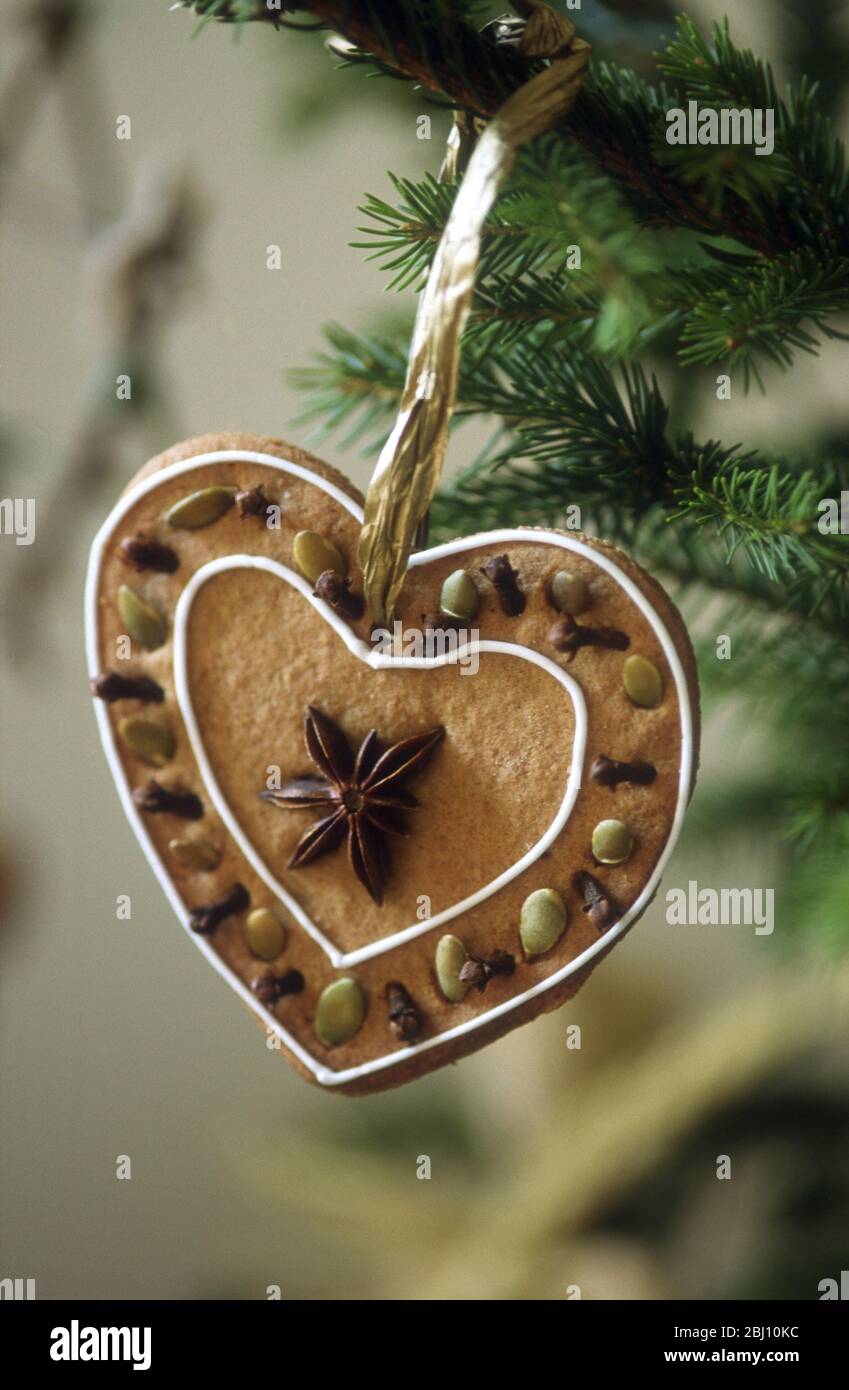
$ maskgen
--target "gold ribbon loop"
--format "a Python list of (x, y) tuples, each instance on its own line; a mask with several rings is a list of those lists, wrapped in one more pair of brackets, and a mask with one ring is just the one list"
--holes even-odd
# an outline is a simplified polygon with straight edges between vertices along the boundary
[(575, 37), (572, 23), (535, 0), (527, 0), (516, 7), (528, 16), (520, 46), (527, 57), (553, 57), (552, 64), (529, 80), (503, 104), (477, 141), (438, 246), (417, 311), (406, 378), (396, 423), (379, 457), (367, 495), (358, 553), (367, 604), (376, 623), (389, 623), (406, 574), (407, 563), (417, 529), (424, 520), (440, 476), (457, 392), (461, 336), (469, 313), (484, 224), (521, 144), (567, 115), (577, 96), (591, 47)]

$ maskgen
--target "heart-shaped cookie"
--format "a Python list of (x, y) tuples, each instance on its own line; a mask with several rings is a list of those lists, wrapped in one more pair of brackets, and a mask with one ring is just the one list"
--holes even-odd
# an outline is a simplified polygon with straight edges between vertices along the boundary
[(364, 608), (355, 560), (362, 517), (361, 499), (341, 475), (292, 445), (241, 435), (211, 435), (179, 445), (147, 464), (123, 495), (93, 542), (87, 588), (87, 654), (102, 740), (126, 813), (181, 922), (198, 946), (309, 1080), (356, 1095), (396, 1085), (464, 1055), (572, 996), (598, 959), (646, 908), (678, 833), (696, 773), (698, 715), (693, 656), (681, 618), (661, 588), (620, 550), (571, 533), (522, 528), (469, 537), (413, 555), (393, 628), (374, 629)]

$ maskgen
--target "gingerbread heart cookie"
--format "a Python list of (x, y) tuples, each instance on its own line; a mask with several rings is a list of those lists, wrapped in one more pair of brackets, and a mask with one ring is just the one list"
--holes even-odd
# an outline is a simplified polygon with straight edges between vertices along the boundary
[(93, 543), (87, 586), (88, 661), (101, 737), (127, 815), (186, 932), (308, 1079), (346, 1094), (364, 1094), (398, 1084), (455, 1060), (571, 997), (598, 960), (648, 906), (676, 839), (695, 778), (699, 719), (694, 661), (683, 623), (662, 588), (615, 547), (571, 533), (521, 528), (468, 537), (413, 555), (392, 626), (375, 629), (365, 609), (355, 557), (363, 515), (360, 496), (340, 474), (291, 445), (244, 435), (211, 435), (176, 446), (147, 465), (124, 493)]

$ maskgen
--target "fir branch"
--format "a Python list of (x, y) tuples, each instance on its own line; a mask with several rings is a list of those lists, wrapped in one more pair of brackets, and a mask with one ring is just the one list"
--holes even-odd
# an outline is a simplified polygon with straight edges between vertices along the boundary
[(398, 408), (406, 375), (408, 330), (397, 336), (355, 335), (340, 325), (330, 324), (323, 329), (330, 350), (317, 354), (317, 365), (296, 369), (289, 373), (292, 383), (306, 395), (307, 405), (295, 423), (316, 425), (312, 438), (320, 441), (338, 428), (348, 427), (342, 443), (349, 445), (359, 442), (372, 431), (388, 431), (391, 420)]
[[(313, 439), (323, 439), (337, 429), (349, 426), (350, 430), (345, 442), (357, 442), (372, 426), (385, 432), (378, 438), (381, 444), (399, 407), (406, 375), (411, 326), (405, 322), (396, 332), (379, 335), (356, 334), (337, 324), (326, 325), (323, 330), (329, 350), (316, 354), (315, 365), (291, 370), (289, 378), (305, 397), (306, 406), (295, 422), (315, 425)], [(486, 409), (482, 394), (495, 388), (496, 367), (485, 325), (464, 354), (461, 364), (460, 393), (467, 412)]]
[(560, 484), (560, 502), (576, 501), (575, 492), (588, 503), (618, 496), (640, 511), (658, 499), (671, 497), (670, 465), (675, 460), (665, 435), (667, 411), (655, 379), (648, 379), (639, 364), (615, 369), (582, 350), (575, 339), (558, 343), (556, 351), (540, 353), (532, 336), (506, 353), (491, 352), (469, 364), (462, 381), (458, 414), (482, 411), (508, 419), (514, 431), (514, 443), (498, 466), (502, 485), (518, 459), (524, 486), (543, 500), (556, 473)]
[(583, 350), (579, 328), (549, 351), (541, 352), (534, 334), (505, 352), (492, 347), (466, 363), (460, 386), (458, 414), (481, 413), (503, 417), (513, 432), (511, 443), (495, 466), (498, 489), (512, 489), (517, 483), (527, 495), (531, 509), (574, 502), (577, 496), (588, 505), (616, 497), (639, 511), (659, 500), (671, 501), (674, 454), (666, 438), (667, 410), (655, 378), (648, 379), (640, 365), (614, 367)]
[[(771, 262), (751, 265), (736, 273), (726, 268), (693, 268), (681, 274), (681, 298), (688, 300), (688, 315), (682, 331), (680, 356), (683, 363), (710, 363), (725, 359), (730, 368), (741, 366), (746, 390), (753, 374), (762, 387), (756, 358), (785, 369), (793, 363), (793, 348), (816, 355), (819, 341), (803, 324), (809, 323), (826, 337), (833, 334), (824, 320), (849, 309), (849, 259), (830, 257), (825, 247), (817, 246)], [(669, 298), (675, 303), (675, 288)]]
[[(474, 325), (503, 319), (506, 343), (522, 334), (526, 325), (546, 318), (553, 324), (584, 322), (595, 326), (594, 342), (600, 352), (624, 353), (670, 331), (682, 329), (681, 360), (685, 363), (725, 362), (729, 368), (740, 367), (746, 391), (753, 378), (763, 387), (758, 363), (788, 367), (796, 349), (815, 354), (819, 342), (809, 327), (828, 337), (835, 333), (825, 320), (849, 308), (849, 258), (837, 257), (823, 241), (773, 261), (735, 256), (708, 246), (715, 263), (665, 268), (660, 243), (637, 229), (611, 180), (597, 172), (571, 143), (547, 135), (525, 151), (507, 191), (499, 200), (485, 228), (477, 283)], [(419, 287), (426, 275), (457, 191), (428, 175), (418, 182), (389, 175), (400, 198), (396, 206), (372, 196), (362, 208), (371, 221), (359, 228), (366, 239), (352, 243), (391, 273), (390, 288)], [(570, 270), (568, 253), (579, 250), (581, 269)]]
[(716, 618), (716, 629), (722, 631), (751, 617), (758, 635), (767, 638), (768, 632), (764, 619), (781, 611), (801, 616), (785, 586), (774, 582), (748, 563), (744, 551), (731, 552), (718, 535), (683, 518), (670, 525), (665, 508), (658, 506), (635, 521), (631, 515), (616, 507), (593, 509), (592, 516), (600, 534), (609, 535), (633, 553), (652, 571), (663, 575), (681, 600), (695, 591), (697, 603), (702, 606), (705, 593), (720, 597), (725, 602), (724, 615)]
[[(789, 90), (786, 101), (780, 97), (769, 65), (733, 44), (727, 19), (712, 26), (711, 43), (703, 37), (691, 20), (684, 16), (678, 19), (676, 36), (658, 62), (659, 71), (671, 80), (686, 99), (700, 101), (713, 108), (744, 108), (773, 110), (775, 123), (775, 153), (769, 161), (781, 176), (770, 197), (759, 199), (757, 186), (751, 189), (748, 213), (766, 234), (771, 230), (786, 241), (787, 248), (804, 246), (817, 236), (849, 255), (849, 218), (847, 207), (849, 180), (842, 143), (836, 140), (829, 120), (816, 107), (816, 87), (804, 79), (797, 90)], [(692, 169), (693, 149), (679, 150), (679, 158)], [(750, 175), (757, 159), (746, 161)], [(732, 167), (734, 179), (740, 171)]]
[[(771, 199), (744, 198), (731, 184), (717, 209), (715, 187), (688, 184), (685, 168), (670, 168), (665, 136), (667, 107), (709, 89), (718, 99), (716, 82), (726, 81), (726, 94), (746, 91), (754, 98), (775, 91), (771, 72), (746, 51), (735, 49), (726, 26), (715, 26), (711, 48), (688, 19), (682, 19), (666, 59), (666, 69), (674, 80), (674, 87), (652, 86), (627, 70), (601, 63), (592, 66), (563, 132), (573, 137), (617, 181), (646, 225), (687, 227), (710, 235), (731, 237), (767, 256), (782, 255), (804, 246), (814, 226), (837, 248), (849, 253), (849, 228), (845, 208), (847, 181), (843, 151), (828, 122), (815, 108), (815, 90), (804, 84), (784, 102), (774, 102), (786, 167)], [(452, 104), (484, 117), (492, 116), (504, 99), (540, 67), (523, 61), (512, 46), (496, 43), (489, 32), (475, 29), (476, 6), (409, 0), (305, 0), (297, 7), (346, 37), (364, 57), (373, 57), (377, 65), (448, 99)], [(190, 0), (189, 7), (204, 16), (233, 21), (271, 20), (276, 15), (257, 0)]]
[(512, 275), (492, 275), (476, 289), (473, 308), (464, 338), (464, 347), (486, 336), (491, 347), (502, 351), (519, 341), (531, 331), (542, 326), (549, 330), (537, 336), (537, 346), (542, 348), (555, 341), (562, 328), (572, 329), (583, 323), (589, 331), (601, 317), (602, 301), (598, 293), (589, 288), (579, 288), (573, 272), (562, 270), (550, 276), (530, 272), (517, 281)]
[(773, 801), (775, 824), (791, 849), (795, 869), (807, 854), (829, 854), (838, 846), (846, 854), (849, 798), (849, 652), (827, 632), (796, 615), (764, 624), (752, 610), (738, 610), (718, 616), (714, 627), (731, 637), (731, 659), (719, 662), (705, 655), (700, 662), (701, 687), (709, 699), (739, 697), (737, 709), (746, 729), (757, 726), (766, 731), (782, 772)]
[[(843, 464), (804, 469), (714, 441), (698, 443), (691, 434), (670, 436), (667, 407), (656, 382), (639, 367), (604, 363), (585, 351), (586, 328), (564, 326), (557, 340), (530, 325), (521, 339), (488, 338), (482, 329), (463, 357), (457, 420), (473, 414), (501, 417), (504, 432), (500, 448), (438, 493), (431, 516), (434, 530), (443, 534), (531, 523), (559, 524), (575, 502), (597, 515), (609, 532), (643, 553), (653, 567), (683, 576), (690, 574), (716, 589), (742, 592), (777, 611), (795, 611), (843, 634), (849, 627), (849, 546), (844, 538), (819, 532), (819, 503), (824, 496), (838, 496), (849, 483)], [(309, 405), (301, 420), (322, 420), (323, 432), (347, 426), (349, 444), (376, 430), (381, 443), (400, 401), (406, 366), (403, 338), (358, 337), (334, 326), (327, 334), (331, 351), (322, 355), (317, 366), (295, 374), (295, 382), (307, 392)], [(657, 513), (673, 525), (641, 535), (633, 520)], [(705, 549), (706, 528), (721, 544), (717, 554)]]
[[(630, 349), (655, 318), (652, 298), (662, 291), (663, 265), (658, 245), (644, 235), (631, 217), (612, 181), (593, 167), (573, 144), (545, 135), (520, 154), (514, 176), (485, 225), (472, 326), (501, 318), (506, 328), (505, 342), (523, 332), (523, 325), (545, 319), (554, 324), (585, 322), (596, 325), (594, 339), (599, 351), (620, 354)], [(457, 191), (427, 174), (418, 182), (389, 175), (399, 197), (396, 206), (372, 195), (361, 209), (371, 220), (359, 229), (366, 239), (352, 243), (391, 273), (389, 288), (402, 289), (423, 284)]]
[(750, 203), (731, 187), (718, 204), (713, 182), (706, 190), (687, 178), (689, 164), (670, 159), (670, 148), (666, 143), (666, 112), (686, 99), (662, 83), (652, 85), (633, 73), (603, 62), (592, 66), (570, 116), (569, 133), (619, 185), (642, 224), (651, 228), (676, 227), (738, 241), (765, 256), (784, 254), (799, 244), (779, 218), (771, 226), (753, 217)]
[(801, 599), (801, 610), (811, 617), (828, 601), (831, 618), (849, 626), (849, 548), (843, 538), (820, 534), (818, 527), (818, 503), (826, 495), (840, 492), (842, 480), (836, 469), (823, 476), (808, 470), (796, 473), (783, 462), (764, 462), (751, 453), (724, 452), (712, 442), (698, 450), (689, 436), (679, 444), (681, 463), (686, 468), (688, 456), (693, 465), (687, 480), (675, 489), (679, 507), (669, 513), (670, 521), (682, 516), (701, 526), (711, 524), (727, 544), (730, 557), (742, 546), (752, 566), (775, 584), (786, 585), (785, 606), (795, 595)]
[(658, 68), (669, 79), (676, 89), (709, 106), (748, 106), (754, 108), (776, 108), (779, 98), (771, 68), (747, 50), (738, 50), (732, 41), (727, 18), (712, 26), (712, 43), (702, 36), (694, 22), (685, 14), (676, 19), (676, 35), (658, 60)]
[[(440, 182), (428, 172), (419, 182), (389, 174), (389, 178), (398, 196), (397, 206), (370, 194), (360, 209), (371, 221), (357, 229), (368, 240), (351, 242), (353, 248), (367, 251), (367, 258), (392, 274), (388, 289), (403, 289), (414, 283), (419, 289), (426, 278), (430, 264), (451, 209), (456, 189)], [(496, 235), (499, 225), (497, 218), (492, 217), (490, 235)]]
[[(284, 4), (284, 10), (310, 12), (324, 27), (341, 35), (379, 66), (449, 98), (452, 104), (482, 115), (492, 115), (510, 94), (517, 89), (539, 66), (525, 63), (512, 48), (499, 48), (474, 24), (481, 16), (482, 6), (474, 0), (403, 0), (304, 0), (298, 4)], [(278, 28), (280, 11), (269, 11), (263, 0), (189, 0), (187, 7), (202, 15), (229, 22), (269, 21)]]
[[(594, 344), (600, 352), (620, 354), (628, 350), (654, 318), (652, 301), (664, 269), (657, 240), (644, 234), (626, 206), (616, 185), (587, 159), (573, 141), (546, 134), (521, 153), (502, 212), (507, 225), (525, 227), (529, 259), (536, 248), (535, 264), (554, 262), (556, 278), (562, 276), (563, 248), (580, 254), (580, 273), (574, 272), (575, 291), (595, 310)], [(526, 277), (526, 270), (520, 258), (518, 277)], [(553, 245), (556, 249), (543, 262), (543, 252)], [(481, 280), (486, 291), (486, 269)]]
[(783, 824), (783, 807), (787, 792), (786, 780), (780, 768), (771, 773), (768, 769), (747, 779), (730, 778), (717, 785), (701, 785), (690, 807), (682, 832), (682, 843), (695, 847), (710, 838), (727, 837), (743, 838), (754, 833), (780, 835)]
[(571, 503), (640, 515), (660, 503), (667, 520), (713, 530), (725, 543), (729, 560), (742, 548), (746, 562), (773, 584), (777, 607), (793, 607), (809, 616), (823, 613), (823, 621), (845, 630), (849, 623), (849, 548), (842, 537), (822, 535), (818, 528), (818, 503), (825, 495), (840, 495), (844, 474), (839, 468), (799, 471), (781, 460), (768, 460), (712, 440), (700, 445), (689, 435), (669, 438), (667, 409), (655, 380), (647, 378), (639, 366), (614, 369), (585, 354), (573, 343), (541, 355), (528, 340), (503, 356), (488, 354), (483, 377), (471, 366), (462, 388), (473, 400), (461, 396), (461, 410), (499, 415), (511, 424), (511, 441), (485, 474), (464, 475), (440, 496), (435, 523), (456, 531), (471, 513), (491, 527), (534, 521), (556, 524)]

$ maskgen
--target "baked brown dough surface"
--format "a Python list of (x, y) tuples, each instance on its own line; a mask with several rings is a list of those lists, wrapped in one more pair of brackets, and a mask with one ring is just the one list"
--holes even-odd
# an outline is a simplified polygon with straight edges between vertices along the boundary
[[(475, 543), (469, 550), (419, 564), (409, 572), (398, 616), (405, 629), (419, 629), (423, 615), (437, 612), (443, 579), (460, 567), (472, 575), (480, 593), (478, 636), (532, 648), (569, 672), (583, 689), (589, 723), (581, 792), (566, 825), (549, 849), (514, 880), (462, 915), (382, 954), (339, 970), (254, 871), (214, 809), (179, 712), (172, 669), (174, 609), (189, 578), (209, 561), (231, 554), (262, 555), (295, 569), (292, 543), (298, 531), (316, 531), (344, 554), (355, 592), (362, 592), (355, 563), (359, 524), (340, 503), (313, 484), (247, 459), (205, 465), (165, 481), (132, 505), (104, 546), (97, 596), (99, 668), (154, 679), (166, 692), (162, 705), (124, 699), (107, 707), (111, 723), (133, 714), (167, 723), (177, 737), (174, 757), (154, 771), (115, 737), (117, 753), (130, 789), (155, 778), (166, 788), (189, 788), (203, 800), (204, 819), (188, 824), (169, 814), (142, 815), (159, 859), (187, 909), (218, 900), (238, 881), (249, 891), (251, 907), (274, 906), (287, 926), (286, 944), (273, 970), (302, 972), (305, 989), (274, 1004), (270, 1013), (322, 1067), (341, 1072), (406, 1050), (388, 1026), (385, 990), (391, 980), (403, 983), (422, 1018), (416, 1045), (483, 1015), (560, 971), (600, 938), (572, 878), (580, 870), (591, 872), (624, 912), (640, 895), (667, 843), (679, 795), (682, 720), (676, 689), (663, 649), (646, 618), (610, 575), (583, 556), (535, 539)], [(482, 653), (477, 674), (464, 674), (461, 664), (429, 670), (372, 670), (350, 652), (324, 616), (290, 585), (268, 572), (241, 568), (214, 574), (196, 593), (187, 626), (187, 678), (200, 735), (220, 791), (260, 857), (328, 939), (342, 952), (356, 951), (450, 907), (502, 873), (536, 844), (558, 812), (569, 774), (576, 717), (567, 691), (541, 668), (506, 654)], [(373, 902), (351, 871), (345, 846), (294, 870), (285, 865), (315, 813), (279, 809), (258, 798), (273, 767), (286, 779), (315, 772), (304, 747), (304, 715), (314, 705), (335, 721), (354, 748), (372, 727), (384, 746), (441, 725), (445, 738), (407, 785), (420, 804), (405, 816), (409, 835), (392, 837), (383, 905)], [(467, 1054), (570, 998), (606, 952), (602, 950), (585, 968), (470, 1032), (328, 1089), (361, 1095), (399, 1084)], [(554, 649), (548, 634), (559, 616), (548, 597), (551, 578), (562, 568), (588, 581), (593, 603), (578, 621), (627, 633), (628, 651), (583, 646), (571, 660)], [(279, 530), (233, 509), (199, 530), (174, 530), (163, 516), (180, 498), (217, 483), (246, 490), (260, 485), (281, 510)], [(173, 463), (222, 449), (261, 452), (302, 465), (362, 501), (342, 475), (291, 444), (243, 434), (213, 434), (183, 442), (147, 463), (127, 489)], [(516, 970), (452, 1004), (442, 995), (433, 969), (436, 944), (445, 931), (460, 937), (470, 955), (485, 959), (502, 950), (515, 957)], [(666, 628), (686, 672), (697, 750), (698, 702), (693, 654), (680, 614), (660, 586), (617, 548), (568, 532), (604, 555), (639, 586)], [(329, 1049), (317, 1037), (314, 1025), (318, 996), (339, 975), (356, 978), (368, 1004), (363, 1024), (350, 1040)], [(568, 926), (551, 952), (527, 962), (517, 933), (522, 902), (537, 888), (556, 888), (568, 908)], [(134, 645), (131, 661), (116, 661), (116, 645), (125, 630), (115, 602), (120, 585), (127, 585), (168, 619), (168, 639), (153, 652)], [(223, 961), (248, 986), (268, 965), (250, 953), (241, 912), (224, 920), (210, 940)], [(118, 554), (118, 543), (140, 531), (174, 550), (180, 561), (174, 574), (131, 570)], [(662, 675), (664, 698), (655, 710), (636, 707), (622, 688), (623, 662), (634, 653), (648, 658)], [(634, 835), (634, 852), (619, 866), (597, 865), (589, 849), (594, 825), (612, 816), (625, 823)], [(658, 772), (651, 786), (621, 784), (613, 790), (590, 779), (589, 766), (598, 753), (623, 762), (648, 761)], [(508, 617), (480, 566), (506, 552), (527, 600), (521, 616)], [(223, 852), (217, 869), (202, 873), (180, 866), (168, 844), (180, 835), (208, 838)], [(349, 626), (367, 643), (371, 626), (367, 615)], [(316, 1077), (283, 1045), (284, 1055), (311, 1081)], [(263, 1027), (272, 1020), (256, 1005)]]

